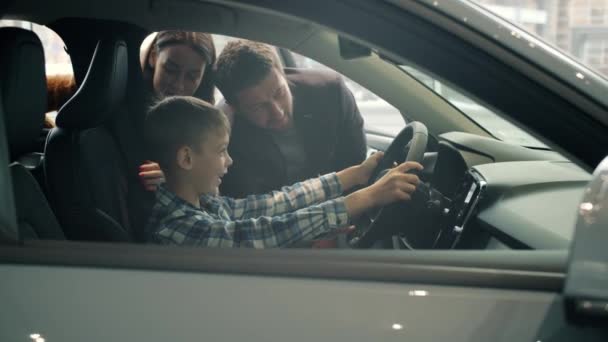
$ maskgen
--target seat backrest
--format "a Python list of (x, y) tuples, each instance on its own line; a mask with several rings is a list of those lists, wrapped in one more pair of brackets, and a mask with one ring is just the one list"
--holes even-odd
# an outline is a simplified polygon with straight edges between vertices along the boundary
[(110, 124), (120, 112), (124, 101), (128, 75), (127, 46), (122, 40), (100, 40), (97, 45), (87, 73), (80, 87), (75, 94), (57, 113), (56, 126), (49, 134), (45, 148), (44, 168), (50, 201), (54, 208), (66, 234), (69, 239), (101, 241), (128, 241), (132, 239), (127, 205), (128, 187), (126, 178), (127, 172), (123, 156), (110, 129)]
[(18, 28), (0, 28), (0, 77), (2, 104), (12, 165), (10, 167), (19, 232), (21, 239), (65, 239), (64, 235), (38, 183), (26, 167), (18, 161), (35, 149), (36, 141), (42, 129), (46, 105), (46, 89), (44, 53), (40, 40), (33, 32)]

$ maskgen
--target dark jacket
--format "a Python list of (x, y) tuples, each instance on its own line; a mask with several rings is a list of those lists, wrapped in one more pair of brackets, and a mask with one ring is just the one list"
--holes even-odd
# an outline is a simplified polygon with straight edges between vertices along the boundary
[[(340, 76), (333, 72), (312, 70), (286, 69), (286, 75), (293, 98), (293, 114), (296, 131), (305, 150), (308, 164), (304, 173), (305, 178), (312, 178), (322, 174), (340, 170), (359, 163), (364, 160), (366, 153), (366, 142), (363, 126), (363, 119), (360, 114), (353, 96)], [(221, 188), (222, 195), (233, 197), (241, 197), (252, 194), (265, 193), (288, 185), (285, 161), (278, 147), (268, 131), (254, 126), (236, 113), (228, 150), (234, 161), (223, 181)]]

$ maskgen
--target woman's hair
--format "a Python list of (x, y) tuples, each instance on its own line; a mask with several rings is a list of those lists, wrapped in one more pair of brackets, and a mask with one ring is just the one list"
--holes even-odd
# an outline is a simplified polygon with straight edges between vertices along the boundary
[(56, 75), (51, 75), (47, 76), (47, 112), (54, 111), (58, 111), (75, 93), (77, 89), (74, 77), (70, 74), (60, 74)]
[[(72, 74), (57, 74), (55, 75), (48, 75), (46, 79), (47, 81), (47, 108), (46, 110), (47, 114), (51, 112), (57, 112), (75, 93), (77, 89), (76, 83)], [(55, 127), (54, 116), (45, 115), (44, 128), (51, 128)]]
[(149, 45), (142, 47), (142, 51), (140, 58), (144, 79), (151, 84), (154, 73), (153, 67), (148, 64), (150, 54), (154, 48), (156, 55), (165, 47), (172, 45), (182, 44), (190, 47), (204, 58), (206, 65), (204, 75), (200, 85), (193, 95), (210, 103), (214, 104), (214, 84), (213, 69), (216, 59), (216, 52), (212, 37), (210, 34), (198, 32), (180, 31), (168, 30), (170, 31), (162, 31), (158, 32)]

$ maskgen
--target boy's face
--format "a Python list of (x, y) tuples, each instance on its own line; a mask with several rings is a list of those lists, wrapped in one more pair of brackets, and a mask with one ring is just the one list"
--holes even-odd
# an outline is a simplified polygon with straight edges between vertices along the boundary
[(272, 68), (268, 75), (260, 82), (239, 92), (236, 96), (236, 105), (237, 111), (243, 115), (248, 121), (261, 128), (279, 131), (287, 129), (291, 124), (293, 105), (293, 101), (291, 91), (284, 76), (277, 68)]
[(229, 140), (229, 134), (224, 130), (215, 130), (206, 135), (201, 141), (199, 149), (193, 151), (192, 156), (192, 181), (200, 194), (217, 194), (221, 179), (227, 172), (228, 168), (233, 162), (227, 151)]

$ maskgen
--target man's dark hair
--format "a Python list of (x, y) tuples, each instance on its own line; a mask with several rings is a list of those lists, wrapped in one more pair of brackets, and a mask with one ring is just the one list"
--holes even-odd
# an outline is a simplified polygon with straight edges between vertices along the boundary
[(224, 97), (228, 103), (235, 103), (236, 98), (236, 94), (245, 89), (255, 85), (264, 79), (270, 72), (273, 67), (276, 67), (279, 72), (283, 73), (277, 54), (271, 46), (257, 42), (245, 40), (230, 41), (222, 51), (216, 62), (214, 74), (217, 88), (221, 91)]
[(224, 113), (212, 105), (195, 97), (183, 96), (172, 96), (161, 100), (150, 108), (146, 117), (144, 130), (146, 143), (151, 159), (159, 163), (164, 172), (171, 172), (175, 165), (177, 150), (183, 146), (189, 146), (198, 151), (202, 138), (215, 131), (230, 133), (230, 124)]

